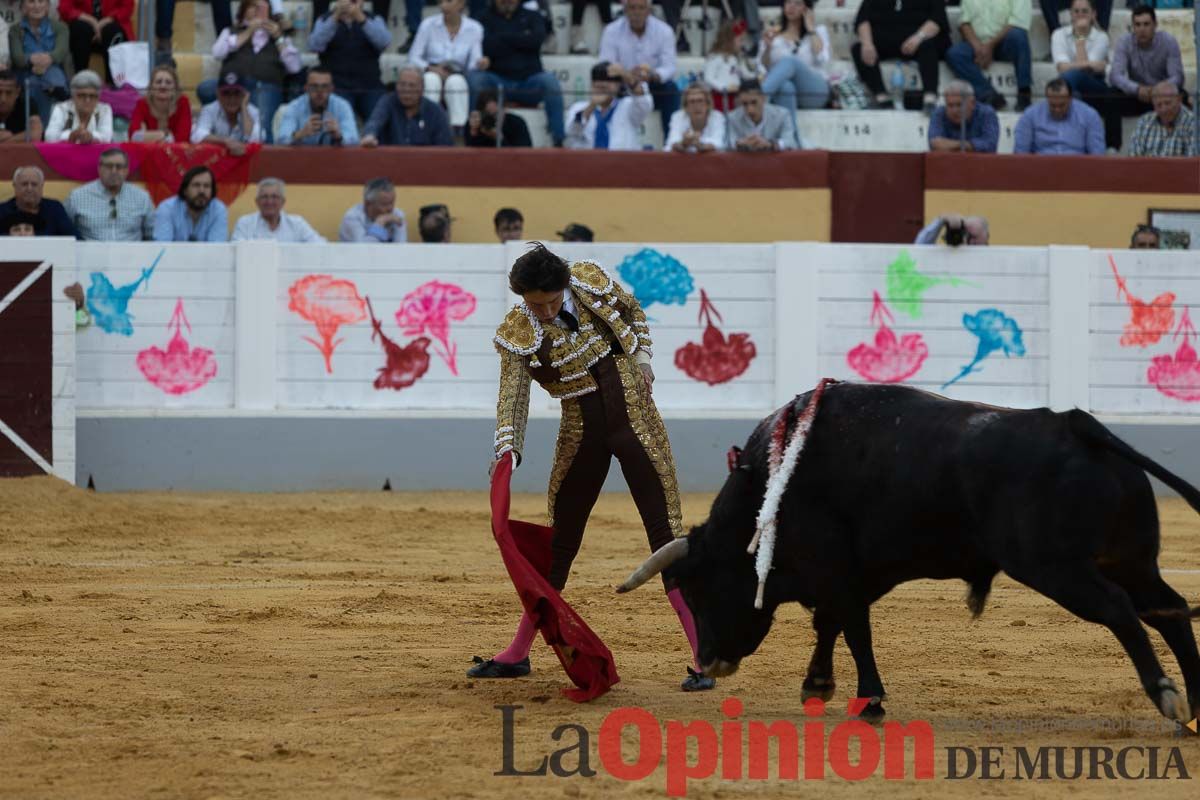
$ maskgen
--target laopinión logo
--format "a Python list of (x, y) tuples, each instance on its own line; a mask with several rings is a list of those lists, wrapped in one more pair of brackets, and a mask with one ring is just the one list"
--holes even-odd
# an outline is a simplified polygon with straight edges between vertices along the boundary
[[(879, 727), (852, 718), (830, 726), (823, 721), (825, 703), (815, 698), (804, 703), (806, 719), (799, 728), (792, 721), (741, 721), (745, 705), (732, 696), (720, 705), (725, 719), (717, 727), (705, 720), (668, 720), (664, 723), (642, 707), (618, 707), (601, 721), (596, 748), (600, 768), (617, 780), (644, 781), (665, 765), (667, 795), (686, 797), (688, 781), (719, 775), (722, 780), (799, 780), (821, 780), (831, 774), (848, 781), (861, 781), (880, 775), (886, 780), (935, 779), (935, 735), (928, 721), (888, 722)], [(971, 747), (946, 746), (946, 779), (1086, 780), (1191, 779), (1179, 748), (1151, 746), (1101, 747)], [(497, 705), (502, 720), (502, 766), (495, 776), (594, 777), (592, 736), (585, 726), (575, 723), (559, 724), (549, 735), (556, 746), (534, 763), (516, 765), (516, 719), (522, 705)], [(630, 761), (622, 752), (622, 737), (628, 727), (637, 734), (637, 756)], [(847, 703), (847, 716), (856, 716), (868, 701), (855, 698)], [(771, 752), (775, 752), (775, 770), (771, 769)]]

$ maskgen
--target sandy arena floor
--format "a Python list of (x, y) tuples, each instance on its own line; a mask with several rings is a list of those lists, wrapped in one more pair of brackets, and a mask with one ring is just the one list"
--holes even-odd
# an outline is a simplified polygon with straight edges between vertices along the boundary
[[(491, 537), (483, 494), (96, 495), (44, 478), (0, 483), (0, 798), (456, 798), (663, 797), (665, 767), (641, 783), (620, 782), (600, 769), (596, 736), (605, 715), (619, 706), (642, 706), (663, 719), (722, 721), (719, 702), (732, 694), (745, 702), (747, 719), (801, 721), (800, 684), (813, 639), (806, 611), (786, 608), (761, 651), (713, 693), (690, 695), (677, 691), (687, 658), (674, 615), (656, 587), (617, 597), (610, 591), (644, 555), (646, 545), (630, 500), (617, 494), (601, 499), (566, 595), (613, 650), (623, 680), (610, 694), (587, 706), (560, 698), (566, 679), (549, 649), (537, 643), (532, 677), (518, 681), (469, 681), (464, 674), (472, 654), (489, 655), (508, 641), (518, 608)], [(1200, 789), (1200, 740), (1148, 729), (1160, 719), (1137, 685), (1133, 668), (1113, 637), (1002, 577), (982, 620), (970, 622), (960, 583), (910, 583), (874, 607), (875, 640), (892, 720), (927, 719), (937, 734), (936, 775), (946, 773), (946, 746), (1006, 746), (1010, 779), (852, 783), (830, 776), (822, 784), (707, 780), (691, 782), (689, 798), (766, 797), (819, 792), (848, 797), (882, 789), (892, 797), (1114, 796), (1196, 797)], [(1013, 781), (1011, 749), (1054, 744), (1163, 747), (1179, 746), (1191, 780)], [(590, 732), (593, 778), (502, 777), (501, 704), (518, 704), (515, 765), (525, 769), (559, 746), (549, 736), (560, 723), (579, 723)], [(1166, 576), (1193, 604), (1200, 604), (1200, 519), (1179, 501), (1164, 502), (1164, 568), (1194, 571)], [(971, 724), (1022, 721), (1089, 725), (1076, 732), (981, 732)], [(846, 691), (855, 682), (849, 654), (838, 643), (839, 692), (826, 718), (830, 728), (843, 720)], [(515, 497), (514, 517), (541, 520), (542, 497)], [(703, 520), (711, 497), (688, 496), (683, 510), (690, 523)], [(1168, 673), (1179, 680), (1179, 667), (1153, 636)], [(1120, 720), (1146, 728), (1121, 733), (1102, 730)]]

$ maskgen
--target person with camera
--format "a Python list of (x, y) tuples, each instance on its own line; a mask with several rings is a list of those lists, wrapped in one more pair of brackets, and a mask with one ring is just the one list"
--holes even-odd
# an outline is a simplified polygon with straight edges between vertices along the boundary
[(465, 143), (468, 147), (531, 147), (532, 143), (528, 126), (522, 118), (515, 114), (501, 112), (497, 91), (493, 88), (480, 91), (476, 101), (476, 107), (468, 117), (468, 127)]
[(985, 246), (989, 244), (989, 228), (986, 218), (979, 216), (964, 217), (957, 214), (949, 214), (938, 217), (920, 231), (913, 244), (935, 245), (939, 236), (944, 232), (944, 243), (951, 247), (957, 247), (964, 244), (972, 246)]
[[(593, 67), (591, 74), (591, 95), (588, 101), (580, 101), (572, 105), (567, 114), (567, 130), (566, 147), (576, 149), (621, 150), (642, 150), (640, 130), (643, 122), (654, 108), (647, 85), (637, 71), (627, 71), (619, 64), (602, 62)], [(623, 83), (630, 93), (624, 97), (618, 96)]]
[[(271, 16), (269, 0), (241, 0), (237, 12), (235, 26), (221, 31), (213, 45), (212, 55), (222, 61), (221, 73), (237, 73), (242, 79), (251, 96), (251, 101), (260, 113), (265, 142), (273, 142), (272, 125), (275, 113), (282, 102), (284, 81), (287, 75), (297, 74), (301, 68), (300, 54), (284, 33), (279, 22)], [(197, 95), (202, 103), (209, 104), (217, 98), (218, 81), (206, 80), (197, 87)]]
[(310, 69), (306, 78), (305, 93), (285, 106), (279, 129), (279, 143), (291, 145), (324, 146), (352, 146), (359, 143), (358, 131), (353, 109), (348, 101), (336, 96), (333, 76), (327, 68), (319, 66)]
[(365, 120), (386, 92), (380, 73), (379, 56), (392, 43), (392, 36), (382, 15), (366, 13), (362, 0), (337, 0), (332, 10), (318, 17), (308, 41), (309, 48), (319, 55), (321, 66), (329, 70), (338, 96), (350, 103), (354, 111)]

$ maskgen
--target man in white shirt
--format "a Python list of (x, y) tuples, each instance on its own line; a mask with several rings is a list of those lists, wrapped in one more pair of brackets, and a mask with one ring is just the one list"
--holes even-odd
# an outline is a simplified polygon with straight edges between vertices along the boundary
[(676, 70), (676, 41), (672, 27), (650, 14), (650, 0), (624, 0), (624, 17), (609, 24), (602, 34), (599, 56), (601, 61), (620, 65), (627, 72), (648, 85), (654, 108), (660, 110), (663, 132), (668, 130), (672, 114), (679, 108), (680, 100), (679, 91), (674, 82)]
[(283, 209), (286, 202), (286, 188), (284, 182), (277, 178), (269, 177), (258, 181), (256, 197), (257, 212), (239, 217), (231, 241), (258, 240), (274, 240), (281, 243), (326, 243), (326, 239), (315, 231), (303, 217), (285, 213)]
[(235, 73), (229, 72), (221, 77), (217, 91), (217, 100), (204, 106), (191, 135), (191, 143), (211, 142), (225, 145), (233, 157), (245, 154), (245, 143), (263, 141), (258, 110), (249, 102), (249, 93), (244, 80)]
[[(591, 69), (591, 98), (587, 101), (579, 101), (571, 106), (566, 115), (566, 134), (565, 147), (575, 149), (623, 150), (642, 150), (641, 125), (654, 107), (646, 86), (634, 73), (625, 71), (620, 65), (602, 62)], [(624, 97), (617, 97), (623, 82), (629, 87), (630, 94)]]

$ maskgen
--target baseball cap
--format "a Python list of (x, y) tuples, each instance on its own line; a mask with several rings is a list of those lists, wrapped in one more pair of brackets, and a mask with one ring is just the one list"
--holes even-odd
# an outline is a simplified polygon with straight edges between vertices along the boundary
[(218, 93), (227, 93), (231, 91), (242, 91), (249, 92), (249, 81), (235, 72), (231, 71), (223, 74), (220, 79), (218, 85)]
[(588, 227), (578, 223), (570, 223), (562, 230), (557, 232), (558, 236), (562, 237), (564, 241), (575, 241), (592, 242), (594, 239), (593, 231)]

